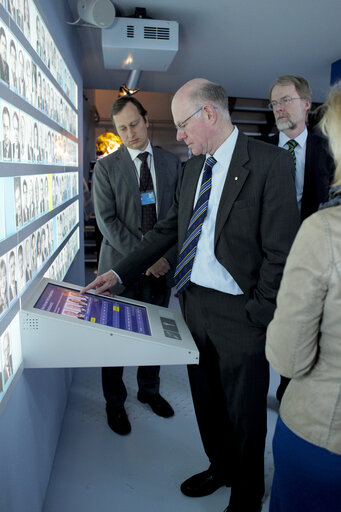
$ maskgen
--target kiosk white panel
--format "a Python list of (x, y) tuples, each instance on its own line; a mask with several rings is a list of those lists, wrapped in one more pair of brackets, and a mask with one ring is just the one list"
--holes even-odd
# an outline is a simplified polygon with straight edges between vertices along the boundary
[(80, 294), (81, 287), (76, 285), (43, 278), (30, 296), (26, 297), (20, 312), (20, 320), (24, 366), (28, 368), (118, 366), (166, 365), (175, 364), (199, 364), (199, 355), (197, 348), (180, 312), (118, 296), (110, 297), (93, 293)]

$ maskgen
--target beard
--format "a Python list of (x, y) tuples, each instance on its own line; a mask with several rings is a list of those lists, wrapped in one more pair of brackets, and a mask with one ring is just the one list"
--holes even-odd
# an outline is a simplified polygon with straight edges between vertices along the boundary
[(276, 120), (276, 124), (277, 128), (279, 131), (290, 130), (294, 129), (297, 127), (297, 123), (294, 122), (289, 118), (285, 119)]

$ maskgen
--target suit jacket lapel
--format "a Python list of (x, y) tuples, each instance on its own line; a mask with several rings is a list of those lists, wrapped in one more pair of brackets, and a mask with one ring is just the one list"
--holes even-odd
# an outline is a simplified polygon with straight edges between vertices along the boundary
[(180, 247), (185, 238), (187, 230), (192, 214), (194, 206), (194, 201), (198, 183), (201, 171), (205, 161), (205, 156), (197, 156), (199, 157), (194, 157), (187, 163), (186, 167), (186, 171), (184, 179), (187, 184), (183, 183), (183, 189), (186, 190), (185, 200), (184, 201), (181, 210), (181, 219), (179, 219), (179, 239)]
[(139, 189), (138, 179), (135, 165), (130, 156), (125, 146), (122, 146), (122, 151), (117, 155), (119, 168), (126, 183), (128, 188), (131, 192), (132, 197), (136, 205), (137, 211), (140, 212), (141, 208), (141, 203)]
[(247, 138), (244, 134), (239, 133), (223, 189), (217, 213), (215, 232), (215, 246), (230, 213), (232, 207), (242, 188), (249, 173), (249, 170), (245, 166), (249, 159), (247, 144)]
[(164, 197), (166, 185), (164, 162), (162, 157), (158, 151), (153, 147), (153, 153), (154, 165), (156, 181), (157, 199), (158, 209), (157, 213), (160, 214), (160, 207), (164, 202)]

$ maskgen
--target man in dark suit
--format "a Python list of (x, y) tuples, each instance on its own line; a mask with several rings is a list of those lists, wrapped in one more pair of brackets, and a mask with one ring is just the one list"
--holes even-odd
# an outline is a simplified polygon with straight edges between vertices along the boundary
[(9, 298), (10, 302), (16, 298), (18, 290), (17, 290), (16, 269), (16, 259), (14, 250), (11, 250), (9, 254)]
[[(180, 160), (174, 155), (164, 150), (152, 146), (149, 141), (147, 129), (149, 125), (147, 113), (141, 103), (132, 97), (126, 96), (116, 100), (112, 108), (111, 117), (123, 144), (117, 151), (99, 160), (95, 166), (94, 179), (94, 198), (96, 221), (103, 236), (99, 260), (99, 272), (103, 273), (113, 267), (137, 245), (148, 230), (152, 228), (157, 219), (164, 218), (172, 202), (181, 169)], [(174, 247), (143, 269), (134, 282), (124, 288), (119, 285), (114, 292), (127, 297), (166, 307), (169, 302), (173, 271), (169, 267), (175, 262), (176, 248)], [(102, 369), (102, 381), (109, 426), (117, 433), (122, 435), (130, 432), (131, 428), (124, 406), (127, 394), (122, 378), (123, 374), (123, 367), (108, 367)], [(137, 373), (138, 387), (138, 399), (144, 403), (148, 403), (156, 414), (167, 418), (174, 414), (173, 409), (159, 393), (159, 366), (140, 366)]]
[(294, 149), (295, 153), (296, 165), (295, 181), (297, 200), (302, 221), (316, 211), (321, 203), (327, 201), (331, 181), (335, 170), (332, 158), (329, 153), (326, 140), (318, 134), (309, 133), (306, 125), (307, 113), (311, 107), (312, 93), (308, 82), (302, 77), (291, 75), (285, 75), (277, 78), (270, 88), (269, 95), (270, 101), (269, 105), (273, 112), (279, 133), (266, 139), (266, 141), (288, 150), (288, 140), (295, 140), (297, 144)]
[(12, 148), (12, 159), (15, 160), (20, 160), (20, 156), (21, 147), (20, 149), (19, 130), (19, 117), (17, 112), (16, 111), (13, 113), (12, 120), (12, 134), (13, 136), (12, 141), (13, 139)]
[(12, 146), (10, 137), (11, 133), (10, 114), (8, 109), (7, 106), (4, 106), (2, 112), (2, 125), (3, 131), (2, 129), (3, 134), (2, 151), (2, 156), (4, 160), (8, 160), (12, 158)]
[[(160, 221), (129, 256), (115, 266), (114, 270), (99, 276), (83, 290), (96, 286), (98, 292), (111, 288), (117, 281), (119, 276), (123, 283), (129, 282), (135, 273), (145, 267), (177, 240), (179, 254), (177, 269), (183, 268), (183, 258), (188, 244), (192, 249), (184, 261), (193, 263), (192, 269), (185, 274), (189, 280), (176, 278), (176, 284), (184, 317), (200, 351), (200, 364), (188, 367), (191, 388), (198, 424), (204, 448), (210, 462), (209, 469), (197, 474), (182, 483), (181, 490), (187, 496), (198, 497), (210, 494), (222, 486), (231, 486), (231, 496), (227, 512), (259, 512), (264, 491), (264, 450), (266, 431), (266, 401), (269, 377), (269, 371), (264, 352), (266, 328), (273, 315), (276, 297), (285, 261), (298, 226), (298, 214), (292, 172), (293, 161), (290, 155), (282, 150), (248, 138), (232, 125), (228, 108), (228, 99), (223, 87), (203, 79), (195, 79), (187, 83), (176, 92), (172, 104), (172, 111), (177, 130), (177, 140), (184, 140), (195, 156), (187, 162), (174, 202), (165, 220)], [(193, 248), (188, 241), (188, 233), (203, 209), (207, 208), (197, 246)], [(197, 206), (210, 187), (211, 193), (198, 212)], [(206, 167), (213, 164), (211, 179)]]
[(11, 88), (18, 89), (18, 83), (17, 64), (17, 54), (16, 45), (13, 39), (11, 39), (10, 44), (10, 84)]
[(7, 53), (7, 40), (4, 28), (0, 26), (0, 78), (9, 85), (9, 69)]
[[(264, 140), (288, 150), (292, 140), (294, 146), (296, 196), (299, 209), (301, 222), (316, 211), (320, 204), (328, 200), (329, 189), (335, 170), (333, 160), (328, 151), (327, 141), (318, 134), (308, 132), (306, 122), (308, 112), (311, 107), (312, 97), (312, 92), (308, 82), (303, 77), (292, 75), (284, 75), (276, 78), (269, 91), (270, 107), (273, 111), (279, 133)], [(276, 395), (280, 401), (289, 382), (288, 378), (282, 376)]]

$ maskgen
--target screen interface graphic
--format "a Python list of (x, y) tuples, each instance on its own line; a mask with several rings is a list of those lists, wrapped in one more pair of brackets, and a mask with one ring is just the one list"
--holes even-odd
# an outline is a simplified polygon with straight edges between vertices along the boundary
[(147, 314), (146, 308), (111, 298), (105, 298), (89, 294), (82, 294), (75, 290), (68, 289), (58, 285), (48, 284), (34, 307), (38, 309), (76, 318), (87, 321), (121, 329), (141, 334), (151, 335), (150, 327)]

